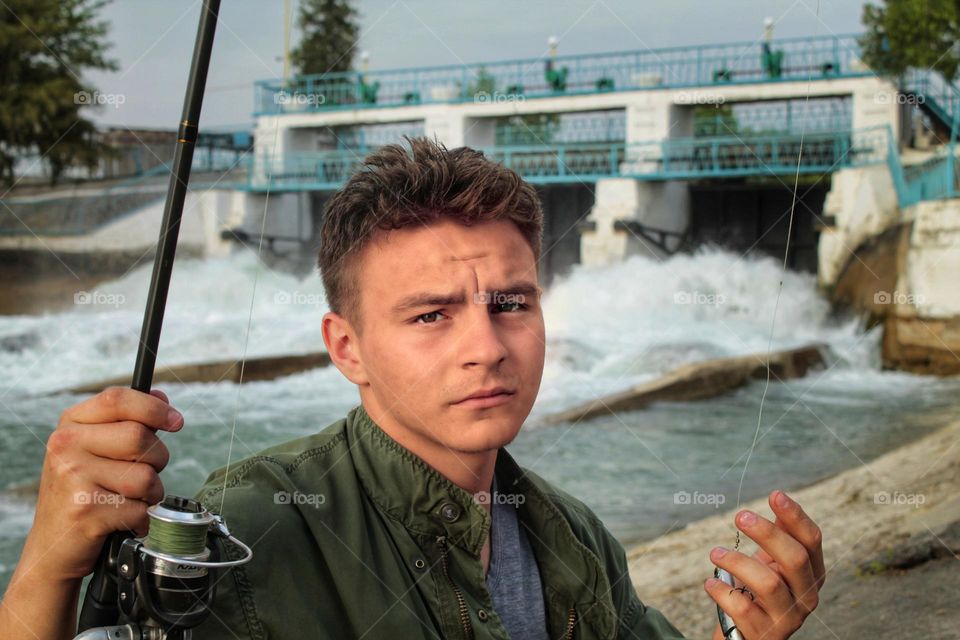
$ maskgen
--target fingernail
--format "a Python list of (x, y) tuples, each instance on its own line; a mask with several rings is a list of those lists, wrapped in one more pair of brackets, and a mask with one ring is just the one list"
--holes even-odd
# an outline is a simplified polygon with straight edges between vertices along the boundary
[(776, 502), (779, 507), (784, 508), (789, 507), (792, 503), (792, 501), (783, 491), (779, 491), (776, 498)]
[(182, 426), (184, 418), (181, 413), (171, 407), (168, 411), (167, 421), (170, 427), (176, 429)]
[(721, 582), (721, 581), (715, 578), (710, 578), (706, 581), (705, 585), (708, 589), (714, 587)]
[(757, 515), (751, 511), (744, 511), (740, 519), (741, 523), (746, 526), (751, 526), (757, 522)]
[(712, 550), (711, 554), (714, 559), (718, 559), (723, 557), (729, 550), (729, 549), (722, 547), (717, 547)]

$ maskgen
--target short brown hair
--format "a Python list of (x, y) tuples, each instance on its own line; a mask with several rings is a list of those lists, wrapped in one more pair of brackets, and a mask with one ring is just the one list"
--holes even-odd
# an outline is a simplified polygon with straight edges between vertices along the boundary
[(511, 219), (532, 248), (535, 260), (539, 261), (542, 241), (543, 215), (537, 191), (514, 171), (485, 157), (482, 152), (466, 147), (447, 150), (443, 144), (424, 137), (405, 137), (409, 150), (401, 144), (390, 144), (380, 148), (365, 158), (360, 169), (326, 202), (320, 238), (318, 264), (330, 310), (345, 317), (359, 329), (360, 318), (358, 278), (351, 264), (376, 231), (427, 225), (446, 217), (467, 226), (477, 222)]

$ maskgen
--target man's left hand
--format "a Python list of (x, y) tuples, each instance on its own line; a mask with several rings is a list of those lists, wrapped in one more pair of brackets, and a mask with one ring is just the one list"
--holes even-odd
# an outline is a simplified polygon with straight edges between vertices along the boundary
[[(745, 640), (782, 640), (791, 636), (818, 605), (818, 593), (825, 580), (821, 530), (798, 504), (781, 491), (773, 491), (767, 499), (776, 517), (774, 522), (746, 510), (739, 512), (735, 519), (735, 526), (759, 545), (760, 549), (752, 556), (718, 547), (710, 553), (711, 563), (735, 575), (736, 589), (711, 577), (703, 586), (712, 599), (731, 617)], [(711, 640), (725, 640), (718, 622)]]

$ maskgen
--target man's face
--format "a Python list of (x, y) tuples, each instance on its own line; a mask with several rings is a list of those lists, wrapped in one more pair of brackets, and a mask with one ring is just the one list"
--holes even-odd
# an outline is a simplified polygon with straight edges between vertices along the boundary
[[(381, 231), (358, 257), (362, 334), (355, 345), (367, 383), (359, 385), (362, 399), (386, 429), (387, 423), (408, 442), (428, 440), (458, 452), (478, 452), (498, 448), (513, 440), (534, 404), (543, 372), (545, 337), (534, 253), (514, 223), (507, 221), (485, 222), (469, 227), (448, 220), (423, 227)], [(507, 389), (508, 396), (464, 401), (469, 396), (499, 387)]]

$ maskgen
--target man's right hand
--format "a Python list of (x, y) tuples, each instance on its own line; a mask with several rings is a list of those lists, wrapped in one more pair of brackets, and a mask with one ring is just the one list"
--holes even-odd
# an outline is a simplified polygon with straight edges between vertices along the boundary
[(101, 549), (108, 535), (116, 530), (132, 530), (139, 536), (146, 534), (148, 526), (147, 507), (164, 499), (164, 489), (158, 474), (169, 462), (169, 451), (156, 434), (156, 430), (178, 431), (184, 424), (183, 416), (170, 406), (166, 394), (156, 389), (147, 394), (129, 388), (112, 387), (65, 410), (47, 443), (35, 518), (26, 545), (31, 551), (42, 550), (42, 556), (27, 558), (27, 547), (21, 561), (34, 564), (28, 571), (41, 571), (62, 580), (79, 579), (92, 572)]

